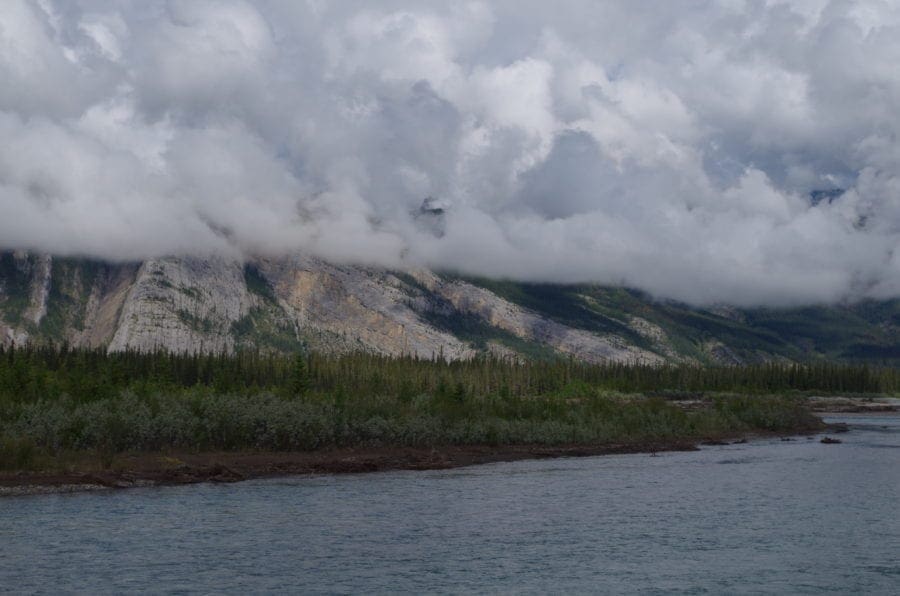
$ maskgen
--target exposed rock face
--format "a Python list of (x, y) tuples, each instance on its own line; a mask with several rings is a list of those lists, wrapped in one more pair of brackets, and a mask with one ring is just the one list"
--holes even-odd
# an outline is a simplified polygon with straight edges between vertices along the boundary
[(523, 339), (545, 345), (564, 355), (571, 356), (590, 362), (619, 361), (647, 363), (659, 363), (664, 360), (657, 354), (628, 344), (621, 338), (612, 335), (602, 336), (583, 330), (571, 328), (546, 318), (512, 303), (483, 288), (461, 281), (446, 281), (429, 271), (417, 271), (414, 276), (420, 283), (433, 293), (447, 300), (458, 312), (475, 315), (490, 325)]
[(72, 327), (67, 338), (73, 345), (89, 347), (99, 347), (108, 346), (119, 328), (119, 324), (126, 301), (132, 289), (139, 269), (139, 265), (120, 265), (105, 268), (90, 289), (85, 308), (84, 322), (80, 329)]
[(704, 351), (710, 356), (712, 360), (720, 364), (731, 365), (742, 364), (742, 359), (730, 348), (719, 341), (715, 340), (711, 340), (706, 342), (703, 346)]
[(0, 345), (49, 342), (110, 349), (226, 352), (244, 348), (290, 352), (304, 347), (329, 352), (364, 350), (383, 354), (462, 359), (485, 353), (514, 359), (562, 356), (592, 362), (700, 362), (730, 364), (829, 357), (900, 359), (900, 337), (896, 332), (900, 301), (780, 311), (765, 309), (752, 311), (721, 307), (706, 310), (653, 300), (629, 290), (588, 285), (573, 287), (462, 279), (425, 270), (404, 272), (329, 263), (304, 255), (276, 259), (258, 258), (245, 263), (218, 258), (169, 258), (119, 264), (0, 251)]
[[(332, 265), (310, 257), (298, 257), (290, 260), (260, 261), (260, 268), (273, 285), (279, 303), (299, 328), (324, 333), (326, 337), (340, 337), (345, 348), (360, 348), (385, 354), (407, 354), (428, 357), (442, 353), (446, 358), (455, 359), (471, 357), (476, 353), (468, 344), (422, 320), (410, 306), (411, 289), (389, 272), (363, 268)], [(328, 350), (328, 344), (319, 347)]]
[(17, 254), (13, 256), (18, 278), (16, 300), (22, 303), (17, 314), (0, 304), (0, 336), (5, 344), (33, 341), (65, 341), (77, 346), (104, 347), (113, 350), (232, 351), (239, 347), (287, 350), (306, 345), (319, 350), (342, 352), (361, 349), (391, 355), (443, 356), (448, 359), (470, 358), (483, 351), (506, 357), (521, 357), (517, 349), (489, 336), (478, 345), (435, 323), (429, 315), (475, 317), (484, 328), (565, 355), (594, 362), (611, 361), (661, 362), (659, 354), (631, 345), (616, 335), (604, 336), (563, 325), (501, 298), (487, 290), (464, 282), (446, 280), (426, 270), (404, 275), (383, 270), (331, 264), (309, 256), (256, 260), (248, 264), (217, 258), (170, 258), (118, 265), (53, 259), (49, 256)]
[(693, 361), (694, 359), (685, 357), (677, 353), (671, 346), (671, 340), (665, 330), (658, 325), (638, 316), (630, 316), (628, 319), (629, 326), (639, 335), (648, 340), (656, 351), (670, 361)]
[(34, 261), (32, 275), (33, 279), (30, 290), (29, 303), (24, 313), (24, 318), (36, 325), (40, 323), (41, 319), (47, 314), (47, 302), (49, 295), (51, 276), (51, 257), (47, 255), (40, 255)]
[(143, 350), (164, 349), (181, 352), (209, 351), (218, 352), (233, 350), (235, 344), (231, 326), (248, 313), (254, 304), (254, 299), (244, 283), (243, 268), (241, 264), (220, 259), (172, 259), (146, 261), (141, 267), (131, 288), (126, 295), (115, 332), (108, 345), (110, 350), (122, 350), (128, 348)]
[(2, 271), (0, 275), (0, 297), (7, 306), (8, 316), (0, 318), (0, 340), (3, 344), (27, 342), (29, 334), (24, 327), (37, 325), (45, 317), (50, 281), (51, 260), (49, 256), (33, 256), (21, 251), (3, 254)]

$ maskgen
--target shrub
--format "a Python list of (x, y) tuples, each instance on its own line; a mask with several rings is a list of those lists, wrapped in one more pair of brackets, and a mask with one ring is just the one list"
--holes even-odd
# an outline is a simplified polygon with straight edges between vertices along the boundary
[(0, 439), (0, 470), (18, 470), (29, 469), (32, 465), (34, 461), (36, 451), (34, 442), (30, 438), (24, 437), (11, 437), (5, 436)]

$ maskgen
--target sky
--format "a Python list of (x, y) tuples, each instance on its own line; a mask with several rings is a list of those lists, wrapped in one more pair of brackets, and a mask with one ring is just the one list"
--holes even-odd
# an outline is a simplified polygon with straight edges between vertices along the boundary
[(181, 1), (4, 0), (0, 5), (0, 247), (121, 261), (172, 255), (223, 255), (232, 259), (309, 253), (337, 262), (396, 268), (423, 267), (526, 281), (623, 285), (688, 303), (780, 306), (900, 297), (900, 3), (890, 0), (674, 0), (665, 2), (576, 0), (414, 1), (387, 0)]

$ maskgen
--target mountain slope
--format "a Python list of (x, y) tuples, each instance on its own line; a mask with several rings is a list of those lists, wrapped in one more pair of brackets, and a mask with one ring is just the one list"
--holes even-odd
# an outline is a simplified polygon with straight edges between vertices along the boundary
[(119, 350), (230, 351), (244, 348), (283, 351), (305, 348), (343, 352), (357, 350), (458, 359), (485, 353), (530, 358), (572, 357), (594, 362), (754, 362), (774, 359), (807, 360), (820, 358), (884, 360), (900, 359), (900, 305), (898, 301), (788, 310), (698, 309), (675, 303), (653, 301), (640, 293), (619, 288), (518, 283), (460, 277), (421, 270), (400, 272), (327, 263), (308, 256), (238, 262), (217, 258), (169, 258), (122, 264), (9, 252), (0, 254), (0, 343), (52, 342)]

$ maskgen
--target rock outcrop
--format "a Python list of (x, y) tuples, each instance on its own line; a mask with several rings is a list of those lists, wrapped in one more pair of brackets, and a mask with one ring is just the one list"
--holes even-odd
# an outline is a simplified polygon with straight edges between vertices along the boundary
[[(622, 338), (569, 327), (503, 299), (489, 291), (471, 284), (445, 279), (429, 270), (406, 273), (330, 263), (305, 255), (279, 259), (257, 259), (246, 263), (218, 258), (167, 258), (127, 264), (109, 264), (16, 253), (13, 257), (18, 284), (5, 284), (0, 302), (0, 335), (4, 344), (53, 341), (78, 346), (149, 351), (159, 349), (181, 352), (228, 352), (245, 347), (286, 351), (303, 346), (334, 352), (365, 350), (384, 354), (463, 359), (485, 352), (506, 357), (522, 357), (516, 346), (505, 345), (504, 338), (513, 338), (559, 354), (593, 362), (608, 361), (661, 362), (659, 354), (629, 344)], [(448, 321), (455, 316), (476, 318), (487, 332), (482, 342), (462, 337), (434, 321), (435, 312)], [(18, 300), (17, 310), (2, 307)]]
[(235, 341), (231, 332), (233, 324), (249, 313), (255, 302), (244, 281), (243, 268), (240, 263), (220, 259), (172, 258), (148, 261), (142, 264), (122, 306), (116, 329), (108, 345), (110, 350), (136, 349), (146, 351), (160, 348), (180, 352), (226, 352), (234, 349)]
[(623, 338), (612, 335), (603, 336), (561, 324), (510, 302), (483, 288), (458, 280), (447, 281), (428, 271), (416, 271), (413, 275), (422, 285), (434, 294), (446, 300), (458, 312), (476, 316), (491, 326), (509, 333), (518, 338), (546, 346), (561, 354), (590, 362), (620, 361), (653, 364), (662, 362), (663, 358), (651, 351), (628, 344)]
[(288, 352), (306, 348), (328, 352), (370, 351), (383, 354), (463, 359), (486, 353), (512, 359), (568, 357), (583, 361), (645, 363), (680, 362), (738, 364), (818, 358), (900, 360), (900, 337), (896, 332), (900, 314), (900, 300), (789, 310), (744, 310), (721, 306), (707, 310), (653, 299), (631, 290), (588, 285), (561, 286), (472, 279), (425, 270), (397, 271), (331, 263), (306, 255), (238, 261), (221, 258), (173, 257), (134, 263), (109, 263), (20, 252), (0, 252), (0, 345), (53, 342), (112, 350), (168, 350), (182, 352), (229, 352), (245, 348)]

